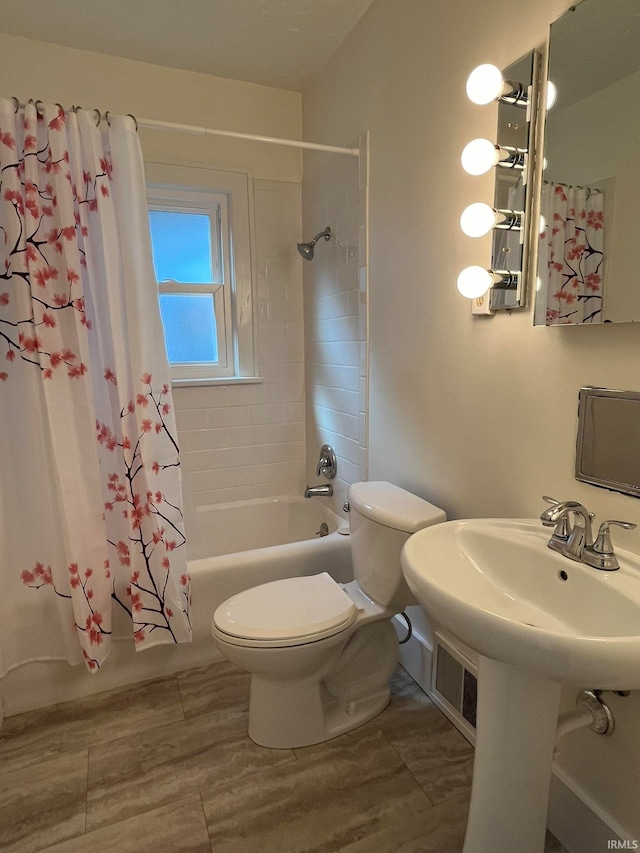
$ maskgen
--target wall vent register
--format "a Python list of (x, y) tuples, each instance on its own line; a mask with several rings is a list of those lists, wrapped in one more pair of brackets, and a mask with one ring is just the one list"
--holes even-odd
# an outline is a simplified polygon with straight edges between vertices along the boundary
[(476, 666), (437, 632), (435, 634), (434, 662), (431, 675), (430, 696), (468, 740), (475, 742), (477, 695), (477, 679)]

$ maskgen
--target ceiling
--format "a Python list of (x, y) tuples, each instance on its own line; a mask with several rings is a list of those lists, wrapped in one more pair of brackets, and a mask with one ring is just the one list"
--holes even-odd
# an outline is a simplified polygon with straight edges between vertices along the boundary
[(156, 64), (287, 89), (301, 90), (307, 80), (320, 73), (332, 54), (358, 21), (373, 0), (105, 0), (2, 0), (0, 30), (9, 34)]

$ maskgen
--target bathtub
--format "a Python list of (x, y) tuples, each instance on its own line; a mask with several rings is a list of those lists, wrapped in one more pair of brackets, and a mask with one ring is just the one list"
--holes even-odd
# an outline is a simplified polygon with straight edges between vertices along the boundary
[[(196, 507), (186, 513), (188, 566), (191, 577), (193, 642), (188, 644), (158, 646), (136, 653), (132, 641), (115, 639), (108, 659), (96, 674), (90, 675), (80, 666), (72, 667), (63, 661), (34, 662), (18, 667), (6, 675), (0, 687), (5, 716), (137, 682), (171, 675), (177, 671), (210, 663), (222, 658), (212, 639), (210, 627), (214, 611), (228, 597), (258, 584), (287, 577), (308, 575), (328, 571), (338, 583), (353, 580), (350, 554), (348, 522), (331, 511), (318, 499), (293, 496), (279, 496), (245, 501)], [(327, 535), (319, 535), (322, 523), (326, 525)]]
[[(338, 582), (347, 582), (353, 579), (350, 554), (348, 521), (339, 517), (315, 498), (307, 499), (295, 496), (280, 496), (232, 503), (203, 506), (196, 508), (196, 531), (191, 524), (188, 549), (190, 574), (192, 579), (192, 623), (195, 643), (211, 640), (210, 627), (213, 613), (217, 606), (232, 595), (262, 583), (289, 577), (315, 574), (326, 571)], [(326, 525), (326, 536), (320, 533), (322, 524)]]

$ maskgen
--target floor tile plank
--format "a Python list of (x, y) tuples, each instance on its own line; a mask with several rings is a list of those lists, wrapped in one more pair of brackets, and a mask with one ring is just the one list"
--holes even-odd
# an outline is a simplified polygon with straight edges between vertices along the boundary
[(136, 853), (201, 853), (212, 853), (200, 796), (196, 794), (185, 799), (108, 826), (78, 837), (47, 848), (42, 853)]
[(109, 823), (121, 820), (168, 803), (188, 794), (202, 791), (222, 779), (232, 781), (264, 768), (296, 759), (290, 750), (271, 750), (255, 745), (246, 734), (247, 719), (231, 711), (225, 721), (218, 713), (209, 713), (90, 748), (87, 805), (87, 829), (92, 830)]
[(0, 776), (86, 746), (120, 737), (124, 734), (147, 730), (156, 726), (183, 719), (184, 715), (176, 678), (152, 681), (113, 690), (6, 718), (0, 730)]
[(284, 851), (329, 852), (368, 833), (392, 814), (411, 821), (414, 814), (431, 807), (430, 802), (379, 730), (369, 730), (357, 736), (351, 734), (325, 744), (296, 751), (297, 761), (259, 773), (230, 784), (222, 783), (201, 794), (213, 848), (218, 853), (280, 853)]
[(0, 852), (5, 853), (31, 853), (52, 842), (60, 842), (84, 832), (88, 754), (85, 749), (0, 776)]
[(227, 661), (221, 661), (207, 666), (201, 667), (178, 674), (177, 679), (185, 715), (187, 718), (206, 713), (220, 712), (227, 715), (231, 710), (239, 716), (244, 715), (248, 722), (250, 675)]

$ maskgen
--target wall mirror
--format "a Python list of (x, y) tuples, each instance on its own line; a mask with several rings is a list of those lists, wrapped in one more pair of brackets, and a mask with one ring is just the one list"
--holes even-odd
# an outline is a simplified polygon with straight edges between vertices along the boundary
[(582, 387), (579, 394), (579, 407), (575, 473), (576, 479), (640, 498), (640, 460), (637, 449), (640, 438), (640, 393), (592, 387)]
[(637, 0), (583, 0), (551, 25), (549, 49), (549, 79), (557, 91), (555, 102), (547, 112), (544, 140), (544, 168), (540, 202), (545, 227), (538, 244), (537, 288), (534, 316), (534, 325), (573, 325), (640, 321), (640, 269), (637, 262), (637, 241), (634, 208), (640, 192), (640, 10)]

